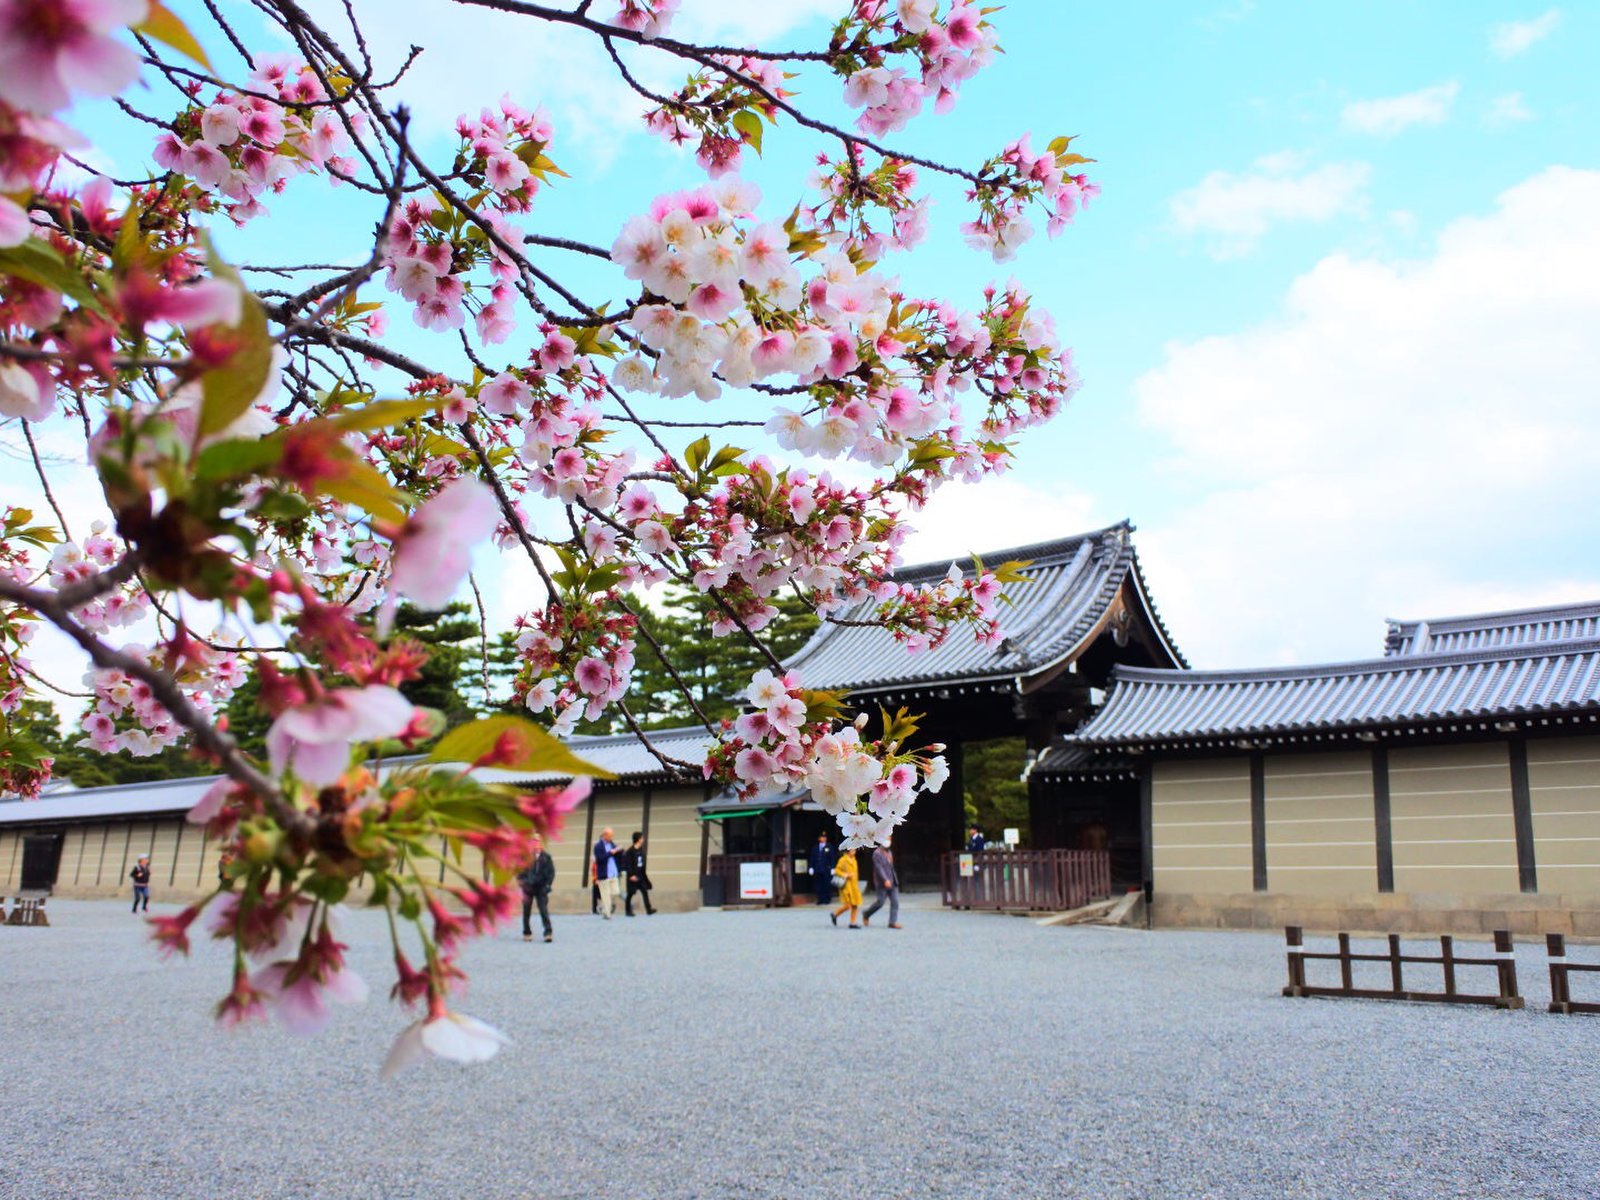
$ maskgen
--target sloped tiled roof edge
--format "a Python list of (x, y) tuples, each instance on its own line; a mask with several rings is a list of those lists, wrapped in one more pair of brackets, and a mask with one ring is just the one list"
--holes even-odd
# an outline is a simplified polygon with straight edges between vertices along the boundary
[[(1176, 662), (1185, 662), (1153, 607), (1131, 542), (1132, 522), (1125, 520), (1114, 525), (1056, 540), (981, 553), (986, 566), (1010, 560), (1029, 560), (1028, 574), (1035, 583), (1011, 591), (1013, 606), (1000, 617), (1006, 637), (999, 647), (981, 646), (959, 629), (936, 651), (911, 654), (882, 627), (826, 623), (784, 665), (799, 672), (806, 686), (845, 689), (858, 693), (949, 683), (988, 683), (1047, 671), (1071, 656), (1101, 621), (1114, 597), (1132, 573), (1140, 596)], [(946, 573), (951, 559), (896, 571), (895, 580), (919, 584), (933, 583)], [(866, 600), (843, 615), (842, 620), (861, 620), (875, 603)]]
[(1201, 671), (1116, 667), (1110, 696), (1104, 706), (1067, 740), (1076, 745), (1102, 748), (1201, 743), (1264, 736), (1363, 731), (1563, 714), (1600, 717), (1600, 639), (1577, 640), (1433, 655), (1410, 655), (1343, 663), (1247, 670)]
[(1439, 653), (1566, 641), (1600, 637), (1600, 600), (1470, 615), (1411, 620), (1389, 619), (1385, 648), (1385, 656), (1404, 656), (1422, 653)]

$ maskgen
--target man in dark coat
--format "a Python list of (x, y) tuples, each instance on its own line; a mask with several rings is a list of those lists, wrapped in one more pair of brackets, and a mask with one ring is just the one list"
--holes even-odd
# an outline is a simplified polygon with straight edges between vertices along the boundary
[(832, 876), (834, 867), (837, 862), (837, 850), (829, 844), (826, 830), (818, 834), (817, 843), (809, 850), (808, 863), (812, 877), (818, 906), (826, 907), (832, 903), (833, 895)]
[(645, 836), (641, 831), (632, 834), (631, 846), (621, 854), (621, 862), (626, 884), (624, 909), (626, 917), (634, 916), (633, 903), (635, 894), (641, 895), (647, 915), (654, 915), (655, 911), (650, 899), (652, 886), (646, 871)]
[(899, 886), (891, 849), (887, 843), (874, 849), (872, 856), (872, 870), (874, 885), (877, 894), (874, 903), (862, 913), (862, 927), (868, 927), (871, 917), (881, 909), (886, 901), (890, 903), (890, 917), (888, 928), (899, 929)]
[(986, 844), (986, 840), (979, 827), (973, 825), (971, 829), (971, 834), (967, 848), (969, 853), (978, 853), (984, 851)]
[(544, 942), (553, 942), (553, 930), (549, 914), (548, 899), (555, 878), (556, 870), (551, 856), (543, 847), (542, 839), (536, 833), (532, 838), (534, 856), (530, 864), (517, 876), (523, 895), (522, 922), (524, 941), (532, 941), (530, 917), (533, 904), (537, 904), (543, 928)]

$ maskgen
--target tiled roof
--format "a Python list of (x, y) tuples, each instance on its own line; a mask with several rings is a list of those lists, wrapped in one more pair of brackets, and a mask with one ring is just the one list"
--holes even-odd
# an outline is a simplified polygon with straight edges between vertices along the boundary
[(1113, 779), (1137, 775), (1139, 762), (1125, 754), (1099, 752), (1088, 747), (1058, 741), (1046, 748), (1024, 773), (1023, 779)]
[[(59, 792), (34, 801), (0, 802), (0, 826), (85, 820), (113, 817), (155, 816), (188, 811), (220, 776), (207, 776)], [(580, 757), (613, 773), (620, 784), (642, 784), (671, 778), (658, 760), (630, 734), (595, 737), (573, 737), (566, 744)], [(653, 744), (667, 756), (696, 764), (704, 760), (713, 740), (702, 728), (657, 730), (648, 734)], [(531, 776), (526, 772), (481, 767), (472, 773), (483, 783), (548, 783), (564, 781), (567, 777), (548, 774)], [(421, 755), (384, 759), (384, 769), (413, 765), (426, 761)]]
[[(1125, 580), (1132, 576), (1143, 597), (1146, 593), (1131, 540), (1132, 524), (1125, 523), (1053, 541), (983, 553), (986, 566), (1014, 560), (1031, 560), (1027, 583), (1007, 588), (1012, 603), (1001, 616), (1006, 639), (997, 648), (981, 645), (959, 628), (935, 651), (910, 654), (882, 627), (827, 623), (784, 665), (799, 672), (806, 687), (868, 692), (949, 682), (980, 682), (1032, 675), (1070, 658), (1098, 623)], [(948, 571), (949, 560), (897, 571), (897, 581), (932, 585)], [(839, 615), (845, 621), (869, 620), (876, 603), (867, 601)], [(1157, 630), (1178, 664), (1184, 660), (1146, 601)], [(970, 577), (972, 564), (958, 563)]]
[(1384, 654), (1391, 656), (1452, 652), (1600, 638), (1600, 602), (1585, 603), (1458, 617), (1405, 621), (1390, 619)]
[(1181, 671), (1118, 667), (1108, 702), (1068, 740), (1080, 746), (1102, 748), (1211, 743), (1234, 740), (1295, 740), (1316, 735), (1424, 727), (1443, 729), (1478, 722), (1530, 722), (1536, 719), (1600, 719), (1600, 639), (1442, 654), (1400, 656), (1341, 664), (1242, 671)]

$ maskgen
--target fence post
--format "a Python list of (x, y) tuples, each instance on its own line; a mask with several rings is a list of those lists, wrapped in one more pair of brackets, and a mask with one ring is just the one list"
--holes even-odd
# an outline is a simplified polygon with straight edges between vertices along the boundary
[(1399, 935), (1391, 933), (1388, 937), (1392, 984), (1392, 990), (1403, 995), (1404, 991), (1400, 939)]
[(1346, 931), (1338, 934), (1339, 950), (1339, 960), (1342, 990), (1347, 993), (1353, 990), (1352, 964), (1350, 958), (1350, 936)]
[(1524, 1004), (1519, 994), (1512, 934), (1506, 930), (1496, 930), (1493, 934), (1497, 968), (1500, 984), (1500, 995), (1496, 1007), (1519, 1008)]
[(1446, 997), (1454, 997), (1456, 993), (1455, 963), (1453, 955), (1453, 938), (1449, 935), (1441, 935), (1440, 940), (1444, 974), (1445, 992)]
[(1570, 998), (1564, 939), (1563, 935), (1555, 933), (1546, 934), (1546, 943), (1550, 976), (1551, 1000), (1548, 1011), (1555, 1013), (1567, 1013)]
[(1285, 929), (1288, 978), (1288, 985), (1282, 993), (1286, 996), (1303, 996), (1305, 983), (1303, 952), (1303, 931), (1301, 926), (1287, 926)]

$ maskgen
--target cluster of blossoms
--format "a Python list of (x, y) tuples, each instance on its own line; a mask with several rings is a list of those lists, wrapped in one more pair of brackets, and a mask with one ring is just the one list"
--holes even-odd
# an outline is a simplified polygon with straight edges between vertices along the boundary
[(989, 252), (996, 262), (1014, 259), (1017, 249), (1032, 237), (1034, 230), (1025, 213), (1034, 204), (1042, 205), (1048, 213), (1047, 231), (1054, 238), (1101, 189), (1085, 175), (1068, 173), (1067, 167), (1091, 161), (1067, 149), (1073, 138), (1059, 137), (1045, 150), (1035, 155), (1032, 151), (1026, 134), (981, 168), (980, 181), (967, 195), (979, 205), (979, 216), (961, 227), (969, 246)]
[(865, 743), (860, 735), (867, 723), (865, 715), (839, 729), (826, 715), (838, 697), (806, 692), (794, 671), (778, 676), (764, 669), (756, 674), (744, 696), (752, 710), (736, 719), (705, 767), (706, 778), (736, 788), (745, 795), (803, 787), (840, 824), (844, 849), (886, 843), (895, 827), (904, 822), (919, 791), (937, 792), (949, 777), (948, 765), (935, 745), (925, 754), (903, 753), (895, 738), (896, 728), (886, 728), (883, 741)]
[[(611, 24), (525, 5), (526, 15), (600, 33), (604, 47), (689, 61), (690, 80), (645, 119), (654, 132), (694, 147), (710, 184), (658, 199), (605, 248), (517, 227), (555, 177), (550, 119), (509, 99), (458, 120), (454, 157), (426, 167), (365, 48), (347, 56), (298, 4), (262, 8), (304, 59), (249, 54), (237, 82), (165, 6), (140, 0), (0, 0), (0, 420), (82, 433), (110, 518), (79, 542), (16, 508), (0, 517), (0, 787), (36, 795), (52, 764), (27, 737), (35, 675), (23, 652), (41, 621), (93, 648), (84, 736), (94, 749), (142, 756), (183, 741), (226, 776), (190, 815), (225, 852), (224, 883), (211, 898), (154, 924), (161, 945), (181, 952), (196, 919), (236, 947), (233, 986), (217, 1011), (225, 1023), (269, 1013), (306, 1032), (369, 991), (350, 969), (338, 914), (357, 884), (393, 919), (395, 998), (422, 1011), (391, 1051), (391, 1071), (428, 1054), (473, 1061), (496, 1051), (502, 1035), (451, 1010), (460, 945), (506, 919), (536, 832), (556, 834), (584, 786), (517, 797), (475, 778), (477, 768), (575, 772), (571, 749), (550, 737), (613, 716), (633, 681), (638, 593), (674, 581), (714, 599), (711, 633), (758, 635), (792, 594), (825, 616), (856, 604), (912, 650), (936, 647), (961, 626), (992, 644), (1007, 567), (913, 585), (892, 580), (913, 512), (943, 483), (1005, 470), (1013, 436), (1056, 413), (1077, 385), (1070, 357), (1019, 285), (988, 290), (975, 311), (906, 293), (878, 262), (921, 241), (929, 209), (915, 191), (930, 170), (968, 179), (980, 214), (966, 232), (1000, 258), (1016, 248), (1030, 204), (1048, 207), (1053, 232), (1093, 191), (1061, 138), (1038, 155), (1019, 140), (974, 173), (896, 154), (798, 113), (785, 69), (819, 61), (841, 78), (868, 137), (895, 131), (929, 102), (941, 109), (996, 49), (984, 12), (964, 0), (856, 0), (823, 51), (798, 56), (689, 46), (664, 36), (678, 0), (619, 0)], [(828, 696), (764, 671), (704, 771), (744, 790), (804, 785), (838, 818), (850, 846), (881, 841), (946, 774), (938, 746), (912, 752), (903, 714), (872, 738)], [(409, 698), (426, 658), (420, 645), (392, 633), (400, 600), (437, 610), (465, 584), (474, 545), (526, 552), (548, 589), (518, 622), (516, 700), (539, 718), (492, 716), (454, 728)], [(250, 222), (292, 177), (317, 174), (353, 208), (382, 206), (381, 229), (337, 267), (274, 264), (273, 286), (255, 294), (207, 245), (207, 216)], [(120, 93), (140, 69), (123, 27), (133, 23), (167, 83), (183, 81), (176, 115), (120, 107), (161, 127), (149, 183), (126, 185), (57, 170), (75, 135), (55, 119), (76, 96)], [(845, 139), (848, 157), (817, 170), (818, 199), (773, 222), (736, 168), (786, 116)], [(677, 397), (718, 398), (727, 388), (793, 395), (747, 424), (799, 462), (677, 433)], [(269, 728), (259, 753), (233, 742), (218, 711), (248, 678)], [(386, 342), (383, 304), (358, 299), (374, 277), (411, 307), (425, 350)], [(603, 302), (553, 271), (574, 250), (634, 282)], [(486, 349), (516, 336), (520, 359), (491, 365)], [(382, 765), (395, 749), (428, 753), (431, 766)], [(406, 376), (403, 398), (376, 384), (377, 368)], [(245, 46), (221, 9), (206, 6), (228, 44)]]
[(775, 122), (782, 103), (792, 94), (782, 85), (787, 77), (772, 60), (739, 55), (716, 55), (707, 60), (715, 65), (691, 75), (685, 85), (671, 98), (645, 115), (646, 128), (673, 145), (695, 144), (696, 163), (714, 180), (739, 170), (746, 145), (760, 152), (764, 121)]
[(625, 696), (631, 683), (635, 656), (636, 617), (619, 609), (619, 595), (609, 591), (596, 595), (549, 604), (541, 613), (516, 618), (515, 648), (521, 664), (513, 685), (515, 697), (533, 713), (554, 712), (551, 732), (563, 737), (571, 732), (579, 720), (596, 720), (608, 705)]
[[(307, 64), (284, 57), (261, 59), (248, 77), (248, 92), (218, 91), (206, 106), (196, 102), (175, 117), (172, 128), (157, 140), (153, 157), (162, 168), (186, 176), (202, 189), (223, 198), (223, 209), (240, 226), (266, 212), (261, 196), (282, 191), (292, 177), (323, 168), (335, 183), (355, 173), (356, 163), (341, 153), (351, 147), (350, 133), (364, 128), (364, 113), (344, 111), (328, 103), (331, 98), (321, 78)], [(194, 84), (191, 91), (198, 96), (200, 84)]]
[[(416, 806), (420, 787), (460, 785), (468, 775), (412, 768), (380, 777), (363, 768), (352, 768), (320, 788), (309, 814), (316, 820), (314, 837), (284, 828), (250, 791), (225, 779), (210, 789), (187, 817), (223, 848), (224, 876), (215, 892), (175, 914), (151, 918), (153, 937), (166, 953), (190, 953), (190, 929), (200, 918), (211, 936), (237, 947), (232, 988), (216, 1008), (219, 1021), (228, 1026), (271, 1015), (296, 1034), (313, 1034), (328, 1026), (335, 1004), (361, 1004), (371, 989), (348, 965), (340, 925), (350, 882), (365, 872), (416, 905), (415, 932), (422, 950), (420, 966), (396, 942), (394, 998), (426, 1013), (399, 1034), (383, 1070), (388, 1077), (428, 1054), (470, 1062), (489, 1058), (508, 1040), (494, 1028), (449, 1010), (447, 1000), (466, 978), (455, 962), (466, 940), (492, 932), (514, 914), (518, 889), (505, 878), (532, 860), (534, 832), (557, 837), (567, 814), (588, 796), (588, 781), (516, 797), (509, 802), (501, 822), (487, 830), (427, 820)], [(474, 875), (434, 848), (442, 837), (457, 837), (482, 853), (485, 870), (503, 882)], [(402, 870), (407, 857), (428, 862), (458, 882), (428, 885), (420, 874), (409, 881)], [(283, 872), (307, 873), (318, 882), (310, 895), (274, 886)], [(491, 766), (507, 760), (504, 738), (472, 765)], [(399, 840), (384, 831), (398, 821), (408, 832)]]
[[(419, 327), (439, 331), (462, 329), (472, 301), (476, 332), (487, 345), (504, 342), (515, 329), (513, 284), (519, 272), (510, 254), (523, 240), (510, 218), (529, 211), (543, 180), (560, 171), (545, 153), (555, 133), (544, 109), (527, 110), (503, 97), (496, 109), (483, 109), (477, 117), (461, 116), (455, 126), (461, 141), (452, 171), (482, 198), (469, 215), (437, 191), (410, 197), (393, 218), (382, 250), (386, 285), (415, 306), (413, 316)], [(488, 265), (490, 281), (474, 283), (470, 278), (475, 267)]]
[[(877, 262), (893, 251), (909, 251), (922, 242), (927, 232), (930, 200), (913, 195), (919, 176), (915, 166), (895, 158), (885, 158), (874, 167), (868, 166), (864, 149), (853, 143), (846, 158), (836, 161), (820, 156), (811, 180), (812, 187), (821, 193), (823, 199), (800, 210), (806, 227), (822, 238), (825, 243), (860, 261)], [(876, 228), (871, 221), (875, 209), (888, 214), (888, 228)]]
[(637, 33), (648, 41), (663, 36), (667, 33), (672, 20), (680, 7), (682, 0), (621, 0), (618, 10), (610, 19), (611, 24)]
[[(983, 18), (987, 10), (961, 0), (951, 3), (941, 15), (936, 0), (856, 0), (853, 14), (836, 30), (833, 69), (845, 78), (844, 97), (849, 106), (863, 110), (856, 124), (872, 137), (903, 129), (931, 96), (937, 112), (949, 112), (961, 85), (994, 59), (999, 46), (993, 27)], [(913, 61), (912, 69), (889, 64), (892, 54), (907, 53)]]

